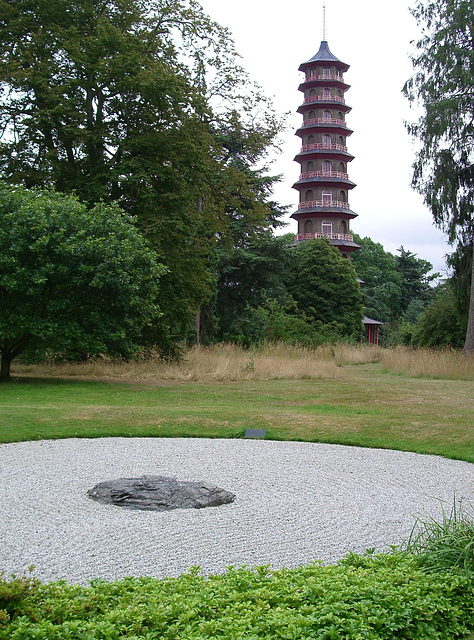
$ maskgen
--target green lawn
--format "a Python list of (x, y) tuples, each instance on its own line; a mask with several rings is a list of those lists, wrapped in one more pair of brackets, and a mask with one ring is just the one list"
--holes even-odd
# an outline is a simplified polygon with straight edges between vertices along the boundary
[(105, 382), (23, 377), (0, 387), (0, 442), (50, 438), (111, 436), (204, 437), (242, 437), (246, 428), (267, 428), (267, 437), (274, 439), (316, 441), (388, 448), (435, 454), (474, 462), (474, 382), (416, 378), (388, 373), (378, 364), (341, 367), (341, 379), (305, 380), (272, 380), (207, 383), (172, 383), (161, 384)]

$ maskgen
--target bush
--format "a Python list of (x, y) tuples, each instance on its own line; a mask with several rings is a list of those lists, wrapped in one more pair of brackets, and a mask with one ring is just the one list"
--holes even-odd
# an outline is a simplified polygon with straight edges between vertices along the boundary
[(252, 327), (252, 335), (254, 343), (274, 342), (306, 347), (314, 347), (329, 343), (334, 344), (343, 340), (344, 327), (334, 322), (329, 324), (314, 320), (298, 308), (295, 302), (290, 298), (286, 304), (280, 304), (277, 300), (268, 299), (261, 305), (254, 309), (249, 309)]
[(11, 619), (0, 627), (0, 640), (25, 640), (31, 638), (46, 640), (69, 638), (155, 640), (169, 638), (184, 640), (211, 638), (256, 640), (260, 638), (328, 639), (335, 638), (374, 640), (378, 639), (407, 638), (414, 640), (461, 637), (474, 628), (474, 595), (470, 578), (452, 573), (425, 573), (415, 556), (400, 552), (376, 556), (351, 554), (338, 565), (325, 567), (317, 563), (304, 567), (274, 571), (267, 568), (230, 568), (222, 575), (200, 576), (198, 568), (174, 579), (128, 578), (112, 583), (97, 580), (87, 587), (58, 582), (43, 585), (23, 598), (22, 593), (10, 610)]
[(451, 346), (455, 348), (462, 348), (465, 338), (465, 327), (463, 327), (456, 306), (456, 300), (450, 287), (446, 286), (440, 288), (436, 296), (418, 317), (412, 328), (411, 344), (414, 346), (424, 347), (443, 346)]

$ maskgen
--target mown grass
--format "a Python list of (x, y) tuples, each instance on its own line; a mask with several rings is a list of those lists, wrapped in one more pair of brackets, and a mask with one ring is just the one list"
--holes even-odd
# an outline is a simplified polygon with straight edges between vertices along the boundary
[[(252, 353), (229, 345), (213, 349), (193, 349), (182, 364), (168, 365), (155, 361), (121, 364), (101, 361), (84, 365), (17, 367), (15, 382), (0, 387), (0, 442), (48, 438), (114, 436), (199, 437), (242, 437), (246, 428), (265, 428), (269, 439), (315, 441), (404, 450), (434, 454), (474, 462), (474, 382), (460, 355), (446, 352), (445, 378), (437, 357), (436, 377), (421, 377), (418, 368), (411, 376), (402, 370), (409, 368), (408, 351), (402, 352), (403, 358), (389, 366), (387, 350), (341, 346), (314, 351), (276, 346)], [(458, 361), (458, 376), (465, 379), (452, 379), (456, 356)]]

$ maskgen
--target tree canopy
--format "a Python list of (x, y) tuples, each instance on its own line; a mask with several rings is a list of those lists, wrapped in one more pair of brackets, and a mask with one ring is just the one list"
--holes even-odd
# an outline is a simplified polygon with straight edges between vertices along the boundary
[[(413, 185), (423, 196), (433, 215), (435, 223), (447, 233), (450, 243), (464, 245), (472, 252), (474, 244), (474, 20), (472, 0), (418, 0), (412, 12), (423, 31), (422, 36), (415, 44), (417, 52), (412, 58), (415, 73), (403, 88), (408, 98), (422, 107), (422, 114), (417, 122), (408, 124), (408, 130), (420, 142), (414, 167)], [(470, 352), (474, 351), (474, 276), (471, 280), (470, 310), (464, 350)]]
[(343, 257), (337, 248), (333, 247), (327, 239), (312, 239), (304, 242), (294, 248), (294, 263), (289, 277), (288, 290), (302, 312), (314, 322), (330, 325), (342, 335), (359, 337), (362, 329), (362, 296), (353, 265)]
[(9, 187), (0, 181), (0, 329), (1, 379), (9, 379), (12, 359), (25, 352), (53, 356), (57, 354), (75, 357), (87, 355), (110, 354), (114, 356), (129, 356), (146, 341), (146, 332), (155, 330), (161, 315), (156, 303), (159, 277), (165, 272), (131, 220), (114, 206), (99, 204), (90, 210), (76, 198), (51, 191), (27, 190), (20, 187)]
[(216, 244), (229, 233), (229, 210), (235, 210), (234, 201), (250, 203), (239, 210), (249, 227), (261, 225), (273, 215), (271, 206), (257, 196), (247, 171), (257, 163), (262, 170), (266, 155), (282, 126), (267, 100), (254, 89), (240, 66), (229, 31), (207, 17), (196, 0), (152, 0), (146, 3), (139, 0), (0, 0), (0, 133), (0, 170), (9, 181), (30, 186), (52, 186), (60, 192), (74, 193), (91, 207), (101, 201), (118, 203), (121, 209), (136, 217), (140, 227), (167, 268), (160, 290), (160, 303), (169, 332), (179, 338), (185, 336), (198, 307), (212, 298), (215, 288), (212, 260)]

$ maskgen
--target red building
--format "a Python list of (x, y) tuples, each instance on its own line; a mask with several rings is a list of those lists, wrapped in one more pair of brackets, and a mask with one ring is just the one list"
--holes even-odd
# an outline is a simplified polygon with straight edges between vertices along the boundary
[(299, 222), (295, 243), (316, 237), (327, 237), (341, 252), (344, 257), (350, 258), (351, 252), (360, 248), (353, 240), (350, 230), (350, 221), (358, 215), (351, 211), (349, 204), (349, 193), (356, 185), (348, 178), (348, 164), (354, 159), (347, 149), (347, 138), (353, 133), (346, 123), (346, 114), (352, 109), (346, 104), (345, 93), (350, 87), (344, 80), (344, 73), (350, 68), (333, 55), (329, 49), (327, 41), (323, 40), (317, 53), (308, 61), (301, 64), (299, 68), (306, 76), (298, 88), (305, 96), (298, 111), (303, 116), (303, 123), (296, 133), (302, 140), (301, 150), (295, 158), (301, 167), (299, 180), (292, 186), (300, 192), (298, 210), (290, 216)]
[[(343, 256), (350, 259), (351, 252), (360, 248), (350, 232), (350, 221), (358, 215), (350, 209), (349, 194), (356, 185), (348, 178), (348, 166), (354, 157), (347, 150), (347, 139), (352, 133), (346, 122), (346, 115), (352, 109), (346, 104), (345, 93), (350, 88), (343, 76), (350, 66), (333, 56), (325, 39), (321, 43), (319, 50), (310, 60), (301, 64), (299, 68), (306, 76), (298, 89), (304, 94), (303, 102), (298, 109), (303, 118), (302, 126), (295, 132), (302, 140), (301, 150), (295, 158), (301, 167), (299, 180), (292, 186), (300, 192), (298, 210), (290, 216), (298, 222), (298, 229), (295, 239), (296, 244), (312, 238), (327, 237), (341, 252)], [(381, 322), (365, 317), (363, 321), (367, 342), (378, 345)]]

